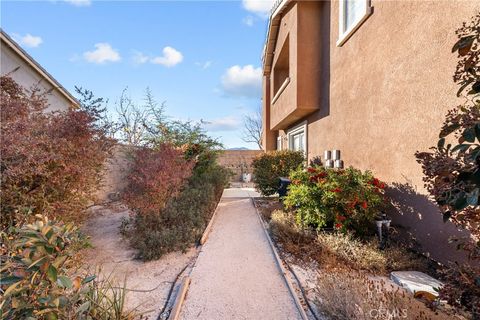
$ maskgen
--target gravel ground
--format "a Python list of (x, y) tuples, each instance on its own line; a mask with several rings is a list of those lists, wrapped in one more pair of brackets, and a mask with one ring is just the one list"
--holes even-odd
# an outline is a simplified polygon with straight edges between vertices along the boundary
[(134, 251), (129, 248), (126, 241), (119, 232), (122, 219), (128, 217), (129, 212), (124, 206), (118, 204), (107, 206), (96, 206), (92, 208), (92, 218), (84, 225), (84, 232), (91, 237), (92, 248), (86, 249), (83, 253), (86, 264), (93, 268), (101, 267), (102, 273), (106, 275), (112, 274), (121, 285), (126, 276), (128, 289), (147, 291), (143, 292), (128, 291), (126, 301), (127, 309), (137, 308), (141, 313), (145, 312), (146, 319), (156, 319), (166, 300), (171, 284), (175, 279), (177, 275), (187, 264), (191, 263), (198, 253), (197, 249), (193, 248), (185, 253), (176, 252), (168, 254), (156, 261), (144, 262), (134, 259)]
[(220, 203), (210, 236), (201, 251), (191, 274), (192, 281), (181, 314), (181, 319), (260, 319), (264, 320), (301, 319), (293, 299), (275, 262), (273, 254), (249, 196), (255, 194), (253, 189), (226, 189)]

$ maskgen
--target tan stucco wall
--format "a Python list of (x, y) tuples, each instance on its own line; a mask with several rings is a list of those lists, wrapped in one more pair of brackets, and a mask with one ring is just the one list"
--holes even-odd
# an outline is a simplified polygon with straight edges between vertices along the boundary
[(264, 152), (261, 150), (224, 150), (220, 155), (218, 159), (218, 163), (223, 166), (233, 171), (234, 175), (230, 178), (232, 182), (236, 182), (241, 181), (243, 173), (252, 173), (252, 167), (251, 165), (254, 158)]
[(46, 111), (67, 110), (71, 107), (72, 102), (56, 90), (52, 90), (52, 85), (45, 79), (33, 68), (21, 58), (7, 45), (2, 40), (0, 48), (1, 51), (0, 56), (0, 71), (1, 75), (9, 74), (10, 77), (26, 89), (29, 90), (34, 87), (38, 87), (42, 92), (49, 92), (47, 96), (49, 105)]
[(308, 157), (321, 156), (326, 149), (340, 149), (346, 166), (372, 170), (377, 176), (390, 184), (390, 193), (401, 210), (392, 213), (395, 222), (400, 223), (418, 239), (424, 252), (443, 262), (450, 259), (461, 259), (463, 255), (447, 242), (450, 235), (466, 235), (458, 230), (450, 223), (444, 224), (436, 206), (426, 196), (422, 181), (423, 173), (413, 154), (418, 150), (426, 150), (437, 142), (439, 130), (447, 110), (461, 102), (456, 96), (457, 87), (451, 79), (458, 59), (450, 50), (456, 40), (455, 31), (464, 21), (468, 21), (480, 7), (480, 1), (378, 1), (372, 0), (373, 13), (342, 47), (337, 47), (338, 33), (338, 2), (321, 2), (322, 10), (318, 18), (321, 22), (323, 33), (314, 47), (322, 58), (321, 81), (311, 78), (316, 87), (308, 90), (319, 90), (321, 98), (320, 110), (298, 121), (308, 120)]
[(120, 199), (121, 194), (127, 186), (128, 182), (126, 178), (130, 172), (133, 158), (132, 152), (134, 147), (119, 144), (114, 147), (112, 156), (106, 163), (104, 168), (101, 186), (96, 194), (96, 202), (103, 203), (118, 200)]

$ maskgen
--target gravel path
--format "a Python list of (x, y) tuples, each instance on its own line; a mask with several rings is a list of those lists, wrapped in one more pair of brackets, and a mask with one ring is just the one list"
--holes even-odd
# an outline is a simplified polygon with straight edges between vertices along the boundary
[(181, 314), (181, 319), (206, 319), (210, 320), (221, 319), (260, 319), (264, 320), (301, 319), (293, 299), (275, 261), (274, 256), (249, 196), (255, 195), (252, 189), (226, 189), (220, 202), (211, 233), (200, 253), (191, 274), (192, 281)]

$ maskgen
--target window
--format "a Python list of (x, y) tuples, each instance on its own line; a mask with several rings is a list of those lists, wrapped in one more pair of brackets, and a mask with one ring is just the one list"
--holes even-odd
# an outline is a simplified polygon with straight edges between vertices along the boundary
[(279, 135), (277, 138), (277, 150), (282, 150), (282, 137)]
[(372, 13), (372, 9), (370, 4), (370, 0), (339, 0), (339, 40), (337, 41), (337, 45), (340, 46), (349, 38)]
[(307, 150), (307, 125), (306, 121), (295, 127), (292, 129), (287, 133), (288, 141), (288, 147), (290, 150), (299, 151), (303, 151), (305, 154)]

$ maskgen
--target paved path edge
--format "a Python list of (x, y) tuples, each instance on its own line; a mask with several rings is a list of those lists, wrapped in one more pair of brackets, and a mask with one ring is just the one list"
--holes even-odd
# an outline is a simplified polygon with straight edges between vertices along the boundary
[(282, 261), (266, 227), (266, 226), (257, 209), (255, 205), (254, 199), (249, 195), (251, 201), (257, 216), (260, 221), (260, 223), (267, 239), (270, 247), (274, 255), (276, 264), (287, 286), (292, 297), (301, 316), (303, 320), (309, 320), (309, 319), (292, 284), (282, 263)]

